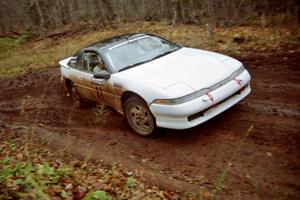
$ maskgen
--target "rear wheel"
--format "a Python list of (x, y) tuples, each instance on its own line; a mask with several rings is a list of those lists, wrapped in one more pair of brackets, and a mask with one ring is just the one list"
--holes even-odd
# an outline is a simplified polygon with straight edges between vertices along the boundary
[(155, 134), (157, 129), (154, 117), (153, 116), (147, 105), (141, 98), (135, 96), (128, 98), (124, 105), (125, 115), (128, 123), (133, 130), (140, 135), (145, 136), (151, 136)]

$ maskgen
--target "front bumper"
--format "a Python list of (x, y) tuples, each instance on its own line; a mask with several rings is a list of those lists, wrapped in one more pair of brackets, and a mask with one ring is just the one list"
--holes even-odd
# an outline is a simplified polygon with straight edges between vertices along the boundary
[[(233, 106), (247, 96), (251, 91), (250, 85), (249, 83), (251, 78), (249, 74), (246, 69), (245, 71), (233, 80), (230, 81), (224, 85), (212, 91), (207, 94), (200, 97), (184, 103), (176, 105), (168, 105), (156, 104), (152, 103), (150, 106), (150, 109), (156, 120), (157, 127), (169, 128), (174, 129), (185, 129), (193, 127), (198, 125), (210, 119)], [(207, 100), (207, 96), (209, 96), (209, 100)]]

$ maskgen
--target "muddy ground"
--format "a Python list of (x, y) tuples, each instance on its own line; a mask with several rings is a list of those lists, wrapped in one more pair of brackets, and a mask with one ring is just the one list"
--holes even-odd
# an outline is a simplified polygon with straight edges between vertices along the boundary
[(206, 123), (191, 129), (180, 131), (161, 129), (159, 135), (153, 138), (143, 138), (133, 133), (125, 122), (122, 116), (113, 111), (108, 115), (107, 120), (95, 116), (94, 105), (89, 105), (80, 109), (73, 108), (68, 97), (64, 94), (60, 82), (59, 68), (54, 67), (38, 71), (32, 71), (25, 75), (12, 79), (1, 80), (0, 107), (0, 128), (11, 132), (24, 134), (33, 133), (35, 137), (46, 141), (56, 150), (62, 150), (83, 158), (89, 158), (108, 163), (120, 162), (125, 168), (146, 181), (164, 188), (181, 191), (200, 192), (204, 191), (206, 195), (219, 188), (218, 199), (300, 199), (300, 72), (299, 68), (300, 58), (300, 53), (292, 52), (285, 52), (276, 54), (248, 56), (239, 59), (243, 61), (252, 76), (252, 94), (237, 105)]

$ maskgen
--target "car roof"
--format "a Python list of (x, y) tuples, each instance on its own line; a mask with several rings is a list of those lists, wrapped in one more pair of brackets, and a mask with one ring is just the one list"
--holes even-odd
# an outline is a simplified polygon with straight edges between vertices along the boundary
[(131, 34), (126, 34), (120, 35), (105, 39), (89, 45), (84, 48), (94, 48), (98, 49), (107, 48), (107, 47), (109, 48), (114, 46), (127, 40), (136, 38), (147, 35), (143, 33), (129, 33)]

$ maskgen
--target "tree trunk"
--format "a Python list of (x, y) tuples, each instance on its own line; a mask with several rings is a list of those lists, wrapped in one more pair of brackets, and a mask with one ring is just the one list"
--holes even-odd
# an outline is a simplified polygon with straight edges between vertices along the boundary
[(178, 0), (172, 0), (172, 7), (173, 11), (172, 24), (175, 25), (177, 24), (178, 17), (177, 6)]
[(34, 0), (34, 4), (37, 10), (40, 21), (39, 27), (40, 29), (40, 31), (43, 35), (45, 31), (45, 19), (42, 11), (40, 5), (39, 0)]
[(298, 26), (300, 19), (299, 8), (300, 0), (263, 0), (259, 1), (255, 0), (157, 0), (81, 0), (0, 0), (0, 22), (1, 32), (5, 32), (11, 30), (25, 30), (30, 28), (39, 32), (44, 32), (48, 29), (57, 27), (63, 24), (77, 23), (79, 21), (89, 21), (100, 22), (104, 24), (111, 24), (115, 21), (122, 22), (126, 21), (147, 20), (153, 20), (157, 21), (168, 20), (171, 24), (186, 23), (196, 23), (200, 25), (207, 25), (210, 31), (212, 27), (219, 26), (230, 26), (247, 22), (250, 24), (257, 21), (261, 15), (261, 21), (270, 26), (270, 20), (281, 19), (280, 21), (276, 21), (276, 25), (280, 23), (287, 26)]

